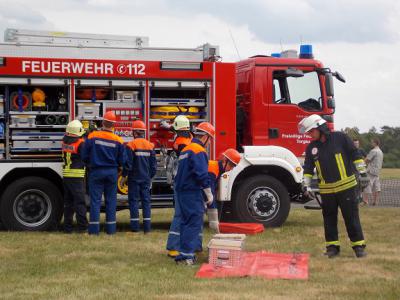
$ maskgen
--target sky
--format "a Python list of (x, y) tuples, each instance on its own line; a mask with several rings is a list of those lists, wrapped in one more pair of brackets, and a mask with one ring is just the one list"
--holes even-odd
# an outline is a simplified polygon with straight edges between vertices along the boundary
[(367, 131), (373, 126), (378, 129), (383, 126), (400, 126), (400, 100), (397, 95), (400, 79), (400, 1), (396, 0), (258, 0), (204, 0), (200, 1), (188, 0), (65, 0), (50, 1), (39, 0), (0, 0), (0, 42), (5, 28), (79, 32), (86, 33), (131, 35), (149, 36), (151, 47), (180, 47), (193, 48), (207, 42), (220, 46), (220, 53), (224, 61), (232, 62), (257, 54), (269, 55), (274, 52), (289, 49), (299, 49), (300, 43), (312, 44), (315, 58), (323, 62), (325, 66), (344, 75), (346, 83), (335, 81), (336, 114), (335, 119), (337, 129), (356, 126), (363, 132)]

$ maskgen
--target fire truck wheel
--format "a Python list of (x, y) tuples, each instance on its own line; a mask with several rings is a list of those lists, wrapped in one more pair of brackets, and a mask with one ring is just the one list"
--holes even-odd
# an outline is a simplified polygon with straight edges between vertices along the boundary
[(62, 215), (62, 195), (59, 189), (51, 182), (43, 178), (37, 177), (26, 177), (17, 180), (9, 185), (3, 193), (0, 206), (1, 219), (7, 230), (15, 230), (41, 231), (54, 229), (60, 222)]
[(279, 180), (267, 175), (259, 175), (246, 179), (238, 188), (233, 200), (233, 208), (236, 218), (241, 222), (253, 222), (262, 223), (266, 226), (271, 227), (277, 227), (282, 225), (286, 220), (288, 216), (290, 208), (290, 200), (288, 192), (285, 186)]

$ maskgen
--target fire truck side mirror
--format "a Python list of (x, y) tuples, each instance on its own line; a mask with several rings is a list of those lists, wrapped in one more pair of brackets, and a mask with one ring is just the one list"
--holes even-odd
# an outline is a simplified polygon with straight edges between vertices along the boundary
[(346, 82), (346, 81), (342, 74), (336, 71), (337, 72), (335, 72), (331, 75), (335, 76), (335, 78), (344, 83)]
[(328, 97), (334, 97), (334, 93), (333, 78), (332, 73), (328, 72), (330, 73), (325, 73), (325, 83), (326, 93)]

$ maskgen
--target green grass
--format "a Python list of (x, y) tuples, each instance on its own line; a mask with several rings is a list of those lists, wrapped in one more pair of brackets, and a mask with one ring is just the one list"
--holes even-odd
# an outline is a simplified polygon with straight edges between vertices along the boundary
[[(278, 252), (310, 252), (310, 277), (308, 281), (283, 280), (269, 280), (258, 278), (196, 279), (194, 276), (199, 267), (189, 268), (175, 265), (173, 261), (166, 256), (165, 245), (171, 210), (154, 210), (153, 215), (155, 229), (150, 235), (132, 234), (122, 231), (111, 237), (103, 234), (97, 237), (76, 234), (70, 235), (55, 232), (51, 233), (0, 232), (0, 299), (7, 299), (398, 299), (400, 294), (400, 232), (400, 208), (361, 208), (361, 215), (368, 246), (368, 257), (364, 259), (355, 259), (345, 234), (342, 219), (340, 223), (340, 238), (342, 242), (342, 253), (341, 258), (330, 260), (322, 255), (324, 244), (321, 212), (297, 208), (292, 210), (288, 220), (282, 228), (266, 229), (264, 233), (247, 237), (246, 246), (248, 251), (264, 250)], [(118, 213), (119, 228), (126, 230), (128, 223), (127, 211)], [(204, 253), (199, 256), (200, 262), (205, 262), (208, 254)], [(206, 229), (204, 245), (210, 239), (210, 232)]]
[(398, 168), (389, 168), (391, 169), (385, 168), (387, 169), (382, 169), (380, 173), (380, 178), (383, 179), (400, 179), (400, 169)]

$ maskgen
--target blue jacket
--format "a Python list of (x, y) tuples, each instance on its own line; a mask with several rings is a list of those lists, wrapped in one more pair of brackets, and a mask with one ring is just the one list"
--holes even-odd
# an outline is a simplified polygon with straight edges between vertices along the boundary
[(110, 131), (101, 130), (99, 131), (95, 131), (89, 134), (82, 150), (82, 159), (91, 169), (98, 168), (112, 167), (113, 168), (123, 167), (126, 166), (127, 162), (125, 147), (121, 138)]
[(143, 138), (138, 138), (131, 141), (127, 144), (127, 154), (130, 167), (125, 169), (124, 167), (123, 176), (128, 176), (128, 181), (146, 182), (150, 182), (155, 175), (157, 166), (156, 158), (154, 149), (154, 145), (147, 140)]
[(191, 143), (182, 150), (180, 154), (179, 159), (177, 174), (175, 177), (175, 190), (180, 191), (201, 190), (210, 187), (210, 182), (208, 172), (208, 157), (203, 145), (198, 139), (193, 138)]

